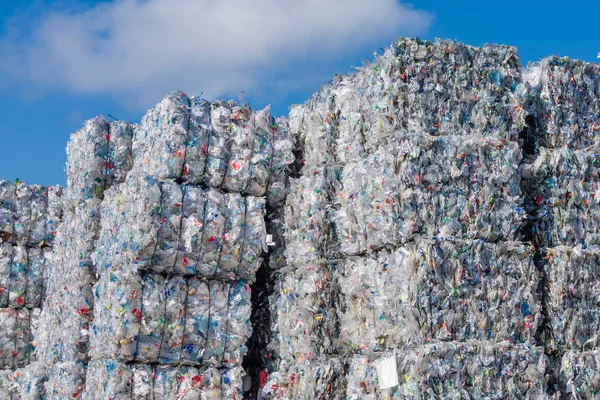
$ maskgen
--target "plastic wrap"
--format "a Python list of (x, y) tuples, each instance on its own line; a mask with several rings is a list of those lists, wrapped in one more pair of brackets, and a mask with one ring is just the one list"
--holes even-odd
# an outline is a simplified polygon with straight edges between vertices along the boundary
[(600, 144), (597, 139), (600, 126), (600, 67), (596, 64), (578, 60), (572, 60), (567, 57), (559, 57), (553, 56), (534, 63), (530, 63), (523, 72), (523, 84), (519, 86), (517, 91), (526, 111), (535, 116), (540, 133), (540, 145), (551, 148), (568, 147), (574, 150)]
[(210, 279), (252, 279), (262, 260), (265, 234), (265, 199), (248, 196), (244, 197), (235, 193), (223, 193), (214, 189), (203, 189), (193, 186), (179, 185), (172, 181), (158, 183), (148, 176), (132, 176), (127, 177), (127, 182), (110, 192), (110, 200), (104, 202), (102, 228), (97, 251), (94, 257), (100, 273), (110, 268), (113, 264), (130, 265), (157, 272), (204, 276)]
[(95, 399), (102, 400), (109, 398), (115, 400), (142, 400), (159, 399), (172, 400), (179, 399), (183, 400), (210, 399), (242, 399), (243, 395), (241, 378), (244, 371), (240, 368), (222, 370), (211, 368), (199, 368), (188, 366), (173, 367), (161, 365), (155, 366), (140, 364), (126, 364), (112, 360), (92, 361), (89, 367), (85, 393), (82, 399), (91, 400)]
[(560, 350), (568, 349), (579, 350), (595, 350), (600, 343), (597, 332), (600, 328), (600, 285), (598, 280), (600, 276), (600, 250), (596, 247), (583, 250), (581, 246), (571, 247), (558, 247), (547, 250), (547, 263), (545, 267), (548, 279), (548, 307), (553, 336), (547, 345), (550, 348)]
[(133, 271), (126, 273), (116, 270), (100, 280), (95, 287), (95, 311), (90, 354), (95, 359), (114, 359), (147, 363), (175, 364), (182, 361), (188, 364), (233, 367), (240, 364), (246, 349), (244, 344), (251, 333), (250, 319), (250, 287), (243, 282), (223, 283), (176, 276), (169, 279), (157, 274), (138, 275)]

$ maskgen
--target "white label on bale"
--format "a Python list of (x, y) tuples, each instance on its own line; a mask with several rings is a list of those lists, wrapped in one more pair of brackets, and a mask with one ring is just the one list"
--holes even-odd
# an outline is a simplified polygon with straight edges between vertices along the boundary
[(379, 389), (385, 389), (397, 386), (399, 385), (396, 358), (394, 354), (393, 356), (386, 358), (378, 360), (376, 368), (379, 384)]
[(276, 244), (273, 241), (273, 235), (269, 234), (267, 234), (266, 237), (266, 244), (269, 246), (273, 246)]

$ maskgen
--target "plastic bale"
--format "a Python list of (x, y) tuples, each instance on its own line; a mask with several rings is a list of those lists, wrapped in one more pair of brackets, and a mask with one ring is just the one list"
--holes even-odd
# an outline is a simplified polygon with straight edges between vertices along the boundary
[(2, 241), (6, 242), (11, 240), (14, 233), (14, 222), (13, 215), (15, 204), (15, 192), (16, 188), (14, 183), (4, 180), (0, 180), (0, 234)]
[(14, 369), (22, 367), (28, 364), (31, 353), (33, 350), (30, 321), (30, 311), (26, 309), (1, 308), (0, 311), (1, 328), (0, 329), (0, 369)]
[(210, 366), (232, 368), (240, 365), (247, 349), (244, 345), (251, 334), (250, 314), (251, 310), (250, 303), (250, 286), (242, 281), (230, 283), (212, 281), (209, 287), (211, 298), (207, 340), (203, 363)]
[(263, 196), (267, 194), (275, 193), (279, 189), (272, 189), (273, 186), (277, 187), (277, 182), (281, 181), (280, 172), (282, 166), (285, 166), (285, 148), (283, 144), (283, 135), (278, 133), (278, 129), (281, 125), (270, 115), (270, 105), (264, 109), (253, 113), (253, 128), (252, 151), (249, 160), (249, 166), (247, 178), (243, 192), (252, 196)]
[[(133, 361), (138, 350), (142, 317), (142, 310), (151, 312), (143, 308), (143, 279), (136, 271), (123, 272), (120, 268), (101, 277), (94, 287), (94, 319), (90, 328), (90, 350), (89, 354), (92, 359), (116, 359), (124, 361)], [(147, 305), (161, 307), (161, 304)]]
[(131, 169), (133, 165), (132, 147), (133, 133), (136, 126), (122, 121), (113, 121), (109, 123), (109, 138), (107, 155), (104, 164), (104, 170), (105, 188), (111, 187), (113, 184), (123, 182), (127, 174)]
[(340, 289), (331, 280), (334, 265), (323, 263), (289, 267), (280, 272), (280, 278), (275, 287), (275, 297), (273, 306), (274, 324), (271, 330), (274, 332), (275, 352), (282, 356), (292, 356), (299, 359), (307, 359), (337, 352), (339, 343), (337, 339), (339, 335), (337, 326), (339, 321), (337, 317), (336, 307), (343, 307), (335, 293)]
[[(476, 133), (486, 136), (500, 136), (510, 140), (518, 137), (523, 125), (519, 112), (519, 101), (516, 90), (521, 81), (521, 66), (514, 47), (488, 45), (478, 48), (455, 42), (440, 40), (429, 42), (416, 39), (400, 38), (372, 62), (361, 67), (351, 76), (337, 77), (304, 105), (310, 110), (304, 114), (304, 124), (318, 126), (332, 132), (337, 131), (335, 142), (326, 152), (336, 154), (333, 158), (343, 163), (355, 161), (362, 154), (367, 154), (381, 146), (386, 146), (397, 134), (416, 133), (426, 133), (438, 136), (466, 136)], [(291, 109), (290, 118), (297, 118), (298, 112)], [(326, 125), (334, 123), (339, 128), (331, 130)], [(311, 163), (309, 158), (306, 165), (320, 165)]]
[(31, 309), (40, 307), (42, 302), (43, 291), (46, 262), (44, 254), (47, 251), (40, 248), (27, 248), (23, 246), (17, 245), (13, 247), (13, 258), (11, 264), (10, 276), (8, 285), (9, 295), (9, 306), (15, 308), (21, 308), (25, 307)]
[(181, 236), (183, 193), (180, 186), (171, 180), (160, 183), (161, 197), (160, 210), (161, 224), (157, 236), (151, 268), (158, 272), (168, 272), (172, 271), (178, 260), (179, 244), (180, 234)]
[(15, 365), (15, 360), (17, 351), (15, 339), (15, 334), (17, 327), (17, 317), (18, 311), (10, 308), (0, 308), (0, 369), (14, 369)]
[[(20, 368), (13, 372), (10, 378), (12, 381), (12, 397), (1, 397), (6, 399), (37, 400), (43, 398), (44, 390), (41, 372), (36, 364), (30, 365), (23, 368)], [(0, 382), (2, 379), (0, 376)]]
[(241, 367), (236, 367), (231, 369), (199, 368), (187, 366), (173, 367), (168, 367), (165, 366), (156, 368), (154, 384), (155, 392), (158, 397), (168, 399), (180, 399), (185, 400), (223, 398), (240, 400), (243, 398), (242, 383), (242, 375), (245, 373)]
[(262, 244), (264, 237), (264, 199), (249, 196), (245, 197), (235, 193), (223, 193), (214, 189), (202, 190), (196, 187), (186, 186), (184, 190), (182, 233), (179, 246), (180, 250), (175, 268), (178, 273), (187, 274), (196, 274), (213, 279), (244, 279), (253, 280), (262, 259)]
[(330, 225), (328, 218), (331, 207), (330, 193), (332, 189), (332, 182), (335, 182), (330, 169), (315, 169), (310, 175), (306, 174), (298, 179), (290, 179), (290, 191), (286, 201), (284, 219), (284, 227), (286, 242), (285, 256), (290, 264), (307, 264), (326, 257), (330, 243)]
[[(374, 62), (361, 68), (357, 75), (358, 86), (365, 89), (361, 100), (365, 107), (374, 103), (371, 98), (379, 100), (379, 107), (366, 111), (373, 115), (368, 121), (371, 129), (384, 127), (386, 120), (379, 116), (377, 110), (382, 108), (382, 100), (389, 100), (388, 115), (395, 118), (402, 127), (410, 132), (427, 132), (440, 135), (469, 135), (475, 130), (481, 133), (502, 135), (507, 138), (521, 131), (519, 121), (513, 115), (514, 106), (518, 104), (514, 91), (520, 82), (521, 66), (514, 47), (489, 45), (478, 48), (447, 40), (425, 41), (414, 39), (400, 38), (382, 56), (378, 56)], [(371, 84), (374, 78), (382, 82), (381, 86)]]
[(101, 198), (105, 188), (105, 170), (110, 138), (109, 125), (101, 116), (96, 118), (86, 121), (81, 129), (72, 134), (67, 146), (67, 160), (66, 169), (67, 181), (66, 198), (77, 200), (81, 199), (84, 200), (90, 198)]
[(55, 186), (47, 187), (48, 199), (45, 243), (50, 246), (53, 245), (57, 230), (62, 218), (63, 212), (62, 189), (59, 185)]
[(137, 362), (174, 364), (182, 361), (196, 365), (208, 365), (233, 367), (240, 364), (245, 351), (244, 343), (250, 335), (249, 317), (250, 313), (250, 287), (242, 282), (231, 285), (212, 281), (208, 284), (193, 277), (187, 281), (180, 277), (166, 278), (155, 274), (146, 274), (143, 278), (130, 274), (123, 277), (114, 271), (109, 279), (101, 279), (96, 287), (96, 302), (94, 323), (92, 328), (91, 355), (93, 359), (114, 359)]
[(16, 185), (14, 215), (14, 239), (16, 243), (23, 244), (28, 243), (31, 230), (31, 211), (32, 206), (31, 197), (32, 195), (30, 186), (22, 182)]
[(190, 99), (191, 106), (188, 136), (185, 154), (185, 164), (183, 168), (182, 178), (189, 184), (195, 185), (204, 181), (206, 167), (206, 163), (212, 128), (211, 121), (211, 103), (197, 96), (195, 96)]
[(566, 351), (562, 356), (561, 360), (559, 380), (561, 384), (565, 389), (564, 395), (571, 399), (584, 399), (597, 397), (600, 393), (600, 367), (600, 355), (598, 350), (581, 352), (573, 351)]
[(158, 275), (147, 275), (143, 277), (142, 294), (142, 317), (140, 323), (139, 339), (135, 356), (135, 361), (150, 363), (154, 362), (167, 363), (172, 363), (179, 360), (182, 343), (187, 290), (187, 283), (182, 277), (164, 278)]
[(531, 189), (531, 198), (543, 214), (545, 220), (549, 220), (546, 227), (538, 226), (538, 231), (545, 231), (544, 235), (538, 239), (544, 246), (579, 245), (590, 246), (600, 243), (600, 234), (595, 228), (600, 221), (600, 217), (595, 211), (598, 201), (596, 197), (600, 168), (600, 160), (594, 148), (574, 151), (567, 148), (561, 148), (552, 150), (542, 149), (532, 163), (523, 165), (521, 171), (524, 180)]
[(162, 101), (146, 113), (141, 122), (135, 129), (132, 147), (134, 162), (133, 169), (138, 173), (145, 173), (160, 181), (171, 179), (179, 179), (183, 173), (190, 118), (190, 99), (185, 93), (176, 91), (164, 97)]
[(231, 368), (237, 365), (241, 365), (241, 361), (247, 350), (244, 344), (251, 334), (250, 319), (250, 287), (245, 283), (240, 281), (231, 284), (214, 281), (205, 281), (190, 277), (188, 281), (188, 288), (185, 319), (185, 332), (180, 361), (186, 364), (220, 366)]
[(46, 238), (46, 224), (48, 216), (48, 189), (40, 185), (30, 185), (31, 196), (30, 201), (31, 201), (30, 216), (30, 227), (27, 244), (32, 246), (43, 245)]
[(241, 379), (243, 371), (240, 367), (229, 370), (220, 370), (212, 368), (200, 369), (188, 366), (172, 367), (162, 365), (152, 366), (140, 364), (126, 364), (111, 360), (95, 361), (90, 364), (86, 389), (83, 399), (89, 400), (110, 398), (116, 400), (148, 400), (156, 398), (172, 400), (214, 399), (218, 398), (242, 400)]
[(65, 211), (64, 219), (57, 232), (54, 250), (49, 260), (44, 308), (41, 316), (42, 334), (38, 341), (38, 353), (43, 364), (53, 364), (59, 361), (70, 362), (86, 360), (89, 343), (89, 326), (93, 308), (93, 297), (92, 286), (96, 279), (93, 272), (91, 256), (98, 236), (100, 221), (100, 200), (90, 199), (84, 202), (68, 206)]
[(347, 383), (346, 371), (348, 360), (344, 357), (324, 357), (305, 360), (280, 360), (276, 372), (269, 375), (263, 389), (263, 399), (268, 400), (280, 399), (292, 400), (325, 398), (330, 399), (345, 399)]
[(333, 216), (340, 252), (346, 255), (353, 255), (408, 241), (413, 235), (444, 236), (454, 236), (466, 239), (483, 238), (489, 240), (512, 239), (523, 221), (523, 214), (520, 210), (520, 176), (517, 168), (522, 156), (517, 144), (490, 137), (476, 137), (459, 138), (445, 137), (434, 138), (421, 135), (410, 135), (403, 138), (389, 148), (380, 148), (359, 162), (347, 164), (340, 174), (341, 189), (334, 198), (335, 211)]
[(480, 242), (420, 241), (405, 247), (366, 258), (347, 258), (336, 271), (345, 307), (340, 309), (340, 343), (350, 351), (360, 351), (366, 354), (388, 348), (402, 347), (408, 344), (423, 344), (432, 340), (454, 341), (481, 340), (507, 341), (521, 343), (534, 340), (536, 331), (542, 320), (540, 302), (537, 295), (538, 273), (528, 248), (517, 244), (487, 244)]
[(15, 309), (24, 307), (27, 297), (27, 290), (29, 274), (28, 273), (29, 268), (27, 247), (20, 245), (13, 246), (13, 257), (11, 265), (11, 269), (9, 287), (9, 307), (15, 308)]
[(81, 399), (85, 388), (85, 365), (75, 362), (64, 362), (53, 365), (48, 371), (48, 375), (49, 379), (44, 383), (45, 394), (44, 398), (50, 400)]
[(0, 245), (0, 308), (4, 308), (8, 307), (9, 302), (10, 282), (11, 273), (12, 269), (13, 255), (13, 246), (8, 243), (2, 242)]
[(598, 99), (600, 92), (600, 67), (593, 63), (561, 57), (552, 56), (535, 63), (530, 63), (524, 72), (523, 84), (519, 86), (517, 91), (526, 111), (536, 118), (539, 131), (541, 131), (540, 145), (550, 148), (559, 148), (563, 146), (567, 146), (574, 150), (598, 144), (597, 132), (600, 127), (600, 103)]
[[(414, 219), (407, 229), (402, 222), (399, 213), (399, 189), (397, 180), (394, 173), (394, 157), (390, 154), (382, 151), (369, 157), (362, 163), (347, 165), (342, 172), (339, 180), (342, 188), (332, 200), (339, 210), (333, 211), (333, 221), (335, 225), (335, 232), (340, 253), (346, 255), (353, 255), (395, 244), (409, 239), (421, 227), (414, 224)], [(411, 214), (405, 214), (406, 218)]]
[(573, 247), (559, 247), (548, 249), (546, 254), (547, 262), (545, 268), (548, 279), (548, 305), (553, 335), (553, 340), (549, 340), (548, 347), (557, 350), (595, 350), (600, 343), (597, 334), (600, 324), (598, 316), (600, 286), (597, 281), (600, 273), (600, 250), (596, 247), (585, 249), (580, 245)]
[(41, 307), (43, 302), (44, 288), (44, 280), (46, 276), (46, 256), (45, 254), (48, 250), (40, 248), (28, 248), (27, 251), (28, 262), (26, 276), (26, 292), (24, 306), (30, 309)]
[(206, 164), (204, 178), (205, 184), (216, 189), (222, 185), (226, 172), (230, 146), (229, 141), (231, 130), (236, 125), (231, 123), (230, 118), (232, 111), (230, 105), (225, 102), (215, 102), (211, 104), (211, 118), (212, 128), (209, 138), (209, 145), (207, 151)]
[(90, 362), (87, 369), (87, 378), (85, 382), (84, 392), (82, 396), (83, 400), (102, 400), (110, 398), (116, 400), (127, 400), (132, 399), (132, 381), (133, 375), (132, 368), (128, 365), (115, 360), (105, 359), (107, 360), (98, 360)]
[(112, 187), (101, 207), (101, 228), (95, 251), (93, 255), (93, 263), (100, 276), (115, 265), (122, 266), (134, 265), (138, 268), (145, 268), (152, 264), (157, 246), (158, 232), (167, 221), (167, 217), (161, 207), (161, 187), (155, 179), (148, 175), (139, 175), (131, 172), (126, 179), (125, 183)]
[[(295, 147), (295, 137), (290, 130), (288, 119), (283, 117), (277, 117), (273, 126), (274, 134), (274, 138), (271, 162), (271, 176), (269, 177), (267, 195), (268, 204), (273, 207), (278, 207), (284, 203), (286, 197), (289, 184), (289, 176), (292, 164), (296, 161), (293, 151)], [(261, 163), (257, 161), (257, 169)]]
[[(490, 342), (475, 342), (434, 343), (405, 350), (398, 350), (394, 353), (384, 353), (374, 357), (355, 356), (350, 363), (347, 394), (347, 399), (376, 399), (437, 398), (441, 396), (449, 398), (501, 398), (507, 395), (527, 399), (537, 399), (546, 398), (549, 361), (542, 348), (526, 345), (514, 345)], [(377, 364), (387, 357), (393, 358), (396, 365), (399, 385), (380, 390), (383, 377), (378, 376)], [(391, 374), (394, 371), (384, 371)]]
[[(225, 171), (222, 183), (219, 187), (228, 192), (234, 192), (241, 193), (247, 186), (251, 167), (250, 163), (253, 155), (254, 147), (254, 117), (251, 110), (247, 107), (237, 107), (233, 106), (228, 118), (230, 122), (229, 129), (229, 156), (226, 161)], [(263, 190), (260, 194), (265, 194)]]

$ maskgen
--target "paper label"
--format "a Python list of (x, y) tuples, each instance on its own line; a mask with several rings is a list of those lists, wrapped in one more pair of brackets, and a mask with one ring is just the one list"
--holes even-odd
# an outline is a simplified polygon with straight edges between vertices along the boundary
[(378, 360), (376, 368), (379, 384), (379, 389), (385, 389), (397, 386), (399, 385), (397, 369), (396, 356), (392, 356), (390, 357)]

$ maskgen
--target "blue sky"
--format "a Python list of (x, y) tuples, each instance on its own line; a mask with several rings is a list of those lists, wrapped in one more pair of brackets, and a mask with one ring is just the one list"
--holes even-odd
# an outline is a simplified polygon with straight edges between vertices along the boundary
[(437, 37), (455, 39), (469, 44), (500, 43), (517, 46), (523, 63), (554, 54), (596, 62), (600, 46), (599, 28), (600, 1), (567, 2), (561, 1), (422, 1), (410, 3), (393, 0), (259, 0), (249, 9), (247, 0), (124, 0), (114, 1), (70, 0), (0, 1), (0, 179), (20, 179), (31, 183), (64, 184), (65, 147), (70, 133), (80, 127), (83, 121), (96, 115), (111, 115), (134, 123), (168, 91), (180, 89), (192, 94), (203, 92), (208, 99), (237, 98), (243, 90), (246, 99), (256, 109), (271, 103), (274, 115), (286, 114), (289, 104), (302, 102), (337, 73), (348, 72), (363, 59), (372, 59), (372, 51), (387, 46), (399, 34), (431, 39)]

